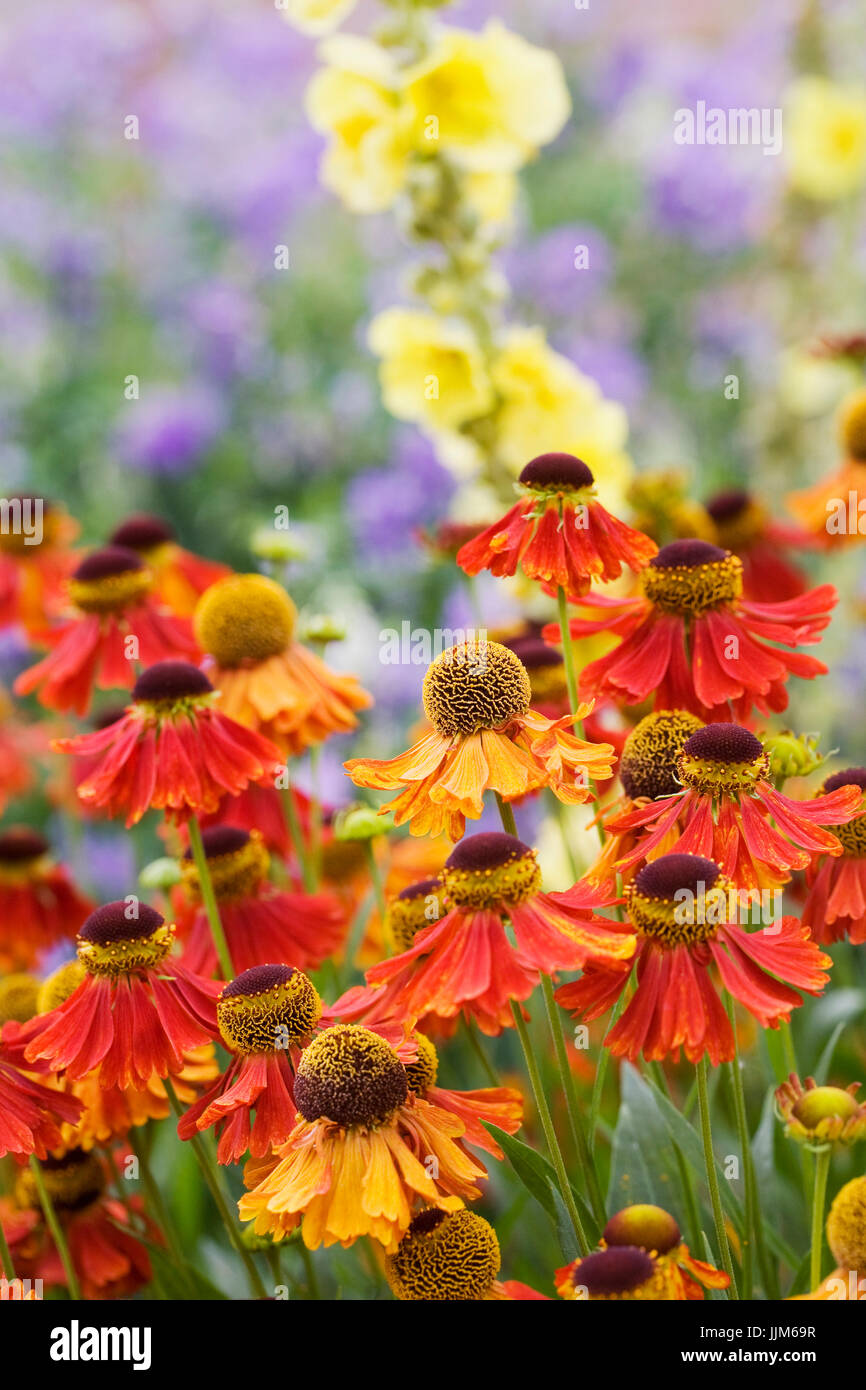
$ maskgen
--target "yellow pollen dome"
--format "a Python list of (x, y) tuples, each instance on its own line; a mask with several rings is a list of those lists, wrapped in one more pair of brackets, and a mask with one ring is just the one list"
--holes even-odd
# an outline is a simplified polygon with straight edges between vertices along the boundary
[[(167, 924), (159, 913), (142, 903), (129, 904), (125, 899), (104, 905), (89, 916), (81, 928), (78, 937), (78, 957), (89, 974), (112, 977), (158, 966), (170, 952), (174, 936), (174, 927)], [(134, 915), (127, 916), (134, 906)]]
[(24, 1024), (38, 1012), (38, 999), (41, 986), (37, 977), (23, 972), (11, 974), (0, 980), (0, 1030), (6, 1022), (13, 1021)]
[(826, 1229), (828, 1244), (839, 1267), (845, 1270), (854, 1270), (861, 1276), (866, 1275), (866, 1176), (861, 1176), (847, 1183), (838, 1193), (831, 1206), (827, 1221)]
[(500, 1266), (500, 1248), (495, 1232), (487, 1221), (466, 1207), (448, 1214), (434, 1207), (420, 1212), (413, 1220), (394, 1254), (386, 1258), (385, 1267), (386, 1278), (396, 1298), (401, 1301), (475, 1301), (484, 1299), (496, 1279)]
[(119, 612), (140, 600), (153, 587), (154, 575), (135, 552), (120, 546), (107, 546), (89, 554), (79, 565), (69, 580), (69, 595), (72, 602), (83, 612), (98, 614)]
[(759, 739), (747, 729), (733, 723), (711, 723), (699, 729), (689, 736), (677, 761), (677, 769), (680, 782), (702, 794), (734, 796), (752, 790), (757, 783), (767, 779), (769, 771), (769, 760)]
[(681, 1234), (677, 1223), (671, 1215), (661, 1207), (651, 1204), (636, 1204), (618, 1211), (608, 1222), (603, 1233), (603, 1239), (608, 1246), (636, 1246), (646, 1251), (664, 1255), (681, 1244)]
[(499, 832), (488, 832), (465, 837), (454, 849), (446, 862), (442, 876), (450, 901), (458, 907), (468, 909), (489, 909), (501, 904), (519, 904), (541, 891), (542, 880), (535, 850), (510, 835)]
[[(204, 830), (202, 837), (210, 875), (217, 898), (224, 901), (251, 896), (268, 872), (270, 858), (260, 832), (253, 830), (248, 832), (239, 827), (223, 825)], [(193, 858), (191, 849), (187, 849), (180, 865), (183, 880), (191, 897), (200, 902), (201, 892), (198, 870)]]
[[(74, 1148), (59, 1158), (50, 1156), (39, 1163), (40, 1172), (49, 1196), (56, 1207), (63, 1211), (71, 1212), (83, 1209), (101, 1196), (106, 1186), (104, 1173), (99, 1158), (93, 1153), (87, 1153)], [(40, 1199), (33, 1174), (30, 1169), (22, 1169), (16, 1182), (15, 1197), (19, 1205), (36, 1209), (40, 1208)]]
[(689, 736), (703, 726), (699, 718), (685, 710), (661, 710), (653, 713), (640, 720), (625, 740), (619, 770), (620, 779), (626, 795), (631, 799), (647, 798), (651, 800), (675, 794), (681, 789), (676, 774), (676, 760)]
[(412, 1037), (418, 1048), (418, 1056), (416, 1061), (405, 1065), (409, 1088), (415, 1095), (423, 1095), (426, 1090), (435, 1085), (438, 1073), (438, 1054), (435, 1046), (431, 1040), (420, 1032), (415, 1032)]
[(285, 651), (294, 633), (297, 610), (292, 600), (283, 588), (270, 578), (256, 574), (231, 575), (217, 581), (203, 593), (196, 608), (193, 621), (195, 636), (201, 648), (213, 657), (219, 666), (229, 668), (262, 662)]
[(843, 447), (848, 457), (859, 462), (866, 462), (866, 390), (860, 390), (850, 397), (843, 405), (840, 417), (840, 430)]
[(738, 557), (703, 540), (685, 538), (666, 545), (652, 558), (641, 572), (641, 583), (646, 597), (659, 609), (680, 615), (697, 614), (732, 603), (742, 594), (742, 564)]
[(440, 879), (432, 878), (422, 880), (404, 889), (386, 907), (385, 926), (397, 950), (402, 952), (411, 946), (418, 931), (440, 919), (446, 912), (444, 885)]
[(217, 1005), (217, 1018), (223, 1040), (230, 1050), (245, 1055), (283, 1050), (299, 1044), (314, 1028), (322, 1013), (321, 999), (308, 977), (300, 971), (283, 964), (263, 964), (244, 971), (222, 989)]
[(77, 957), (62, 965), (56, 970), (42, 983), (37, 1000), (37, 1012), (41, 1014), (49, 1012), (58, 1007), (70, 997), (86, 977), (87, 972), (83, 963)]
[(377, 1034), (359, 1025), (338, 1024), (320, 1033), (303, 1052), (297, 1070), (294, 1095), (298, 1111), (307, 1121), (328, 1120), (344, 1128), (359, 1126), (372, 1127), (387, 1122), (408, 1097), (408, 1083), (405, 1069), (393, 1048)]
[(698, 944), (715, 938), (719, 926), (727, 920), (728, 896), (731, 886), (714, 861), (690, 854), (672, 853), (660, 857), (643, 867), (624, 890), (629, 918), (639, 932), (668, 946)]
[(532, 697), (528, 673), (517, 655), (499, 643), (480, 640), (460, 644), (444, 651), (429, 667), (423, 682), (422, 696), (425, 713), (432, 726), (442, 735), (449, 738), (467, 736), (482, 730), (494, 729), (527, 712)]

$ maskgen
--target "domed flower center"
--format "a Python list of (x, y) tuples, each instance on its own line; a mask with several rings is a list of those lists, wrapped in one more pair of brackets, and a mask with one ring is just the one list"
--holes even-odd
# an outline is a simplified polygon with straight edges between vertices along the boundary
[(409, 1088), (415, 1095), (423, 1095), (429, 1087), (435, 1085), (438, 1073), (438, 1056), (436, 1048), (432, 1041), (420, 1032), (414, 1032), (413, 1038), (418, 1050), (417, 1060), (405, 1065)]
[(553, 452), (538, 456), (529, 462), (519, 475), (519, 484), (534, 494), (568, 497), (570, 501), (576, 498), (587, 500), (593, 495), (594, 477), (588, 466), (580, 459), (570, 454)]
[(717, 493), (706, 505), (707, 512), (715, 524), (717, 534), (724, 547), (729, 550), (736, 551), (748, 545), (764, 533), (767, 521), (765, 510), (744, 490), (735, 489)]
[(166, 522), (157, 516), (146, 513), (137, 513), (130, 516), (113, 531), (109, 539), (111, 544), (124, 547), (149, 557), (163, 546), (174, 541), (175, 535), (173, 528)]
[(243, 972), (223, 988), (217, 1004), (217, 1017), (221, 1035), (227, 1047), (233, 1052), (246, 1055), (284, 1050), (296, 1046), (310, 1034), (321, 1016), (322, 1002), (310, 979), (300, 971), (282, 964), (267, 964), (253, 967)]
[(680, 781), (703, 795), (718, 796), (734, 796), (752, 791), (756, 784), (766, 779), (769, 771), (769, 760), (759, 739), (748, 730), (738, 725), (727, 723), (710, 723), (690, 735), (676, 764)]
[(99, 908), (87, 918), (78, 935), (78, 957), (89, 974), (113, 977), (158, 966), (170, 952), (175, 928), (165, 923), (164, 918), (152, 908), (132, 898), (109, 903)]
[(87, 972), (81, 961), (76, 957), (62, 965), (43, 981), (39, 993), (37, 1003), (37, 1013), (44, 1014), (57, 1008), (71, 996), (86, 977)]
[(529, 676), (532, 704), (557, 701), (567, 697), (567, 684), (563, 659), (559, 652), (539, 638), (528, 638), (513, 639), (507, 645), (519, 658)]
[(660, 610), (681, 615), (695, 615), (733, 602), (742, 593), (742, 564), (736, 556), (707, 542), (695, 539), (673, 541), (661, 549), (640, 573), (645, 596)]
[(40, 982), (37, 977), (23, 972), (17, 972), (0, 979), (0, 1031), (6, 1022), (12, 1021), (23, 1023), (34, 1017), (37, 1012), (37, 1003), (40, 990)]
[(674, 795), (682, 789), (676, 774), (676, 761), (688, 737), (703, 725), (698, 718), (687, 711), (671, 710), (653, 713), (642, 719), (627, 737), (620, 762), (619, 773), (624, 791), (631, 800), (642, 798), (655, 799)]
[[(75, 1148), (59, 1158), (49, 1156), (39, 1163), (41, 1177), (54, 1206), (65, 1212), (80, 1211), (94, 1202), (103, 1194), (106, 1185), (104, 1173), (99, 1160), (94, 1153), (87, 1153)], [(16, 1197), (21, 1205), (35, 1209), (41, 1206), (38, 1190), (32, 1171), (24, 1168), (20, 1174), (16, 1187)]]
[(633, 1246), (662, 1255), (681, 1244), (681, 1233), (675, 1220), (666, 1210), (651, 1204), (637, 1204), (623, 1209), (611, 1218), (604, 1229), (603, 1238), (608, 1247)]
[(460, 644), (444, 651), (430, 666), (424, 678), (422, 696), (425, 713), (430, 723), (439, 733), (448, 738), (467, 736), (482, 730), (494, 729), (526, 713), (530, 705), (531, 689), (529, 677), (519, 657), (499, 643), (480, 640)]
[[(267, 876), (270, 858), (260, 832), (254, 830), (249, 832), (239, 827), (223, 825), (204, 830), (202, 840), (215, 893), (220, 900), (231, 900), (253, 896), (258, 886)], [(198, 871), (191, 849), (185, 851), (181, 864), (182, 877), (190, 895), (197, 901), (201, 901), (201, 888)]]
[(638, 1289), (652, 1279), (655, 1266), (646, 1251), (634, 1246), (618, 1246), (591, 1254), (579, 1261), (573, 1276), (575, 1288), (585, 1288), (589, 1299), (613, 1299), (633, 1297)]
[(295, 1101), (300, 1114), (310, 1122), (325, 1119), (343, 1127), (363, 1126), (370, 1127), (385, 1123), (408, 1098), (408, 1085), (406, 1071), (393, 1048), (380, 1036), (358, 1025), (336, 1025), (318, 1035), (303, 1052), (298, 1067), (295, 1085)]
[(856, 1098), (850, 1091), (832, 1086), (817, 1086), (805, 1090), (793, 1107), (792, 1113), (807, 1130), (815, 1129), (823, 1121), (838, 1119), (845, 1120), (857, 1114), (861, 1107)]
[(861, 1277), (866, 1276), (866, 1176), (860, 1176), (847, 1183), (833, 1201), (827, 1222), (827, 1240), (837, 1265), (844, 1270), (855, 1270)]
[(843, 447), (848, 457), (858, 462), (866, 462), (866, 390), (861, 390), (852, 396), (844, 406), (841, 419), (841, 432)]
[(153, 573), (133, 550), (120, 546), (112, 545), (92, 552), (79, 565), (69, 581), (69, 594), (73, 603), (84, 612), (98, 614), (118, 613), (139, 602), (152, 587)]
[(44, 873), (49, 849), (47, 839), (26, 827), (14, 827), (0, 834), (0, 882), (14, 883), (18, 884), (38, 881)]
[(258, 574), (229, 575), (210, 586), (200, 598), (194, 614), (195, 636), (201, 648), (212, 656), (220, 667), (230, 668), (262, 662), (285, 651), (293, 636), (297, 612), (295, 605), (284, 589), (273, 580)]
[(461, 840), (447, 860), (443, 873), (443, 880), (450, 900), (459, 907), (469, 909), (491, 909), (501, 905), (517, 905), (541, 891), (542, 881), (535, 851), (511, 835), (493, 832), (473, 835)]
[[(847, 823), (830, 827), (843, 846), (845, 855), (849, 857), (866, 857), (866, 809), (862, 814)], [(849, 785), (859, 786), (866, 795), (866, 767), (851, 767), (828, 777), (817, 793), (819, 796)]]
[(385, 924), (398, 951), (404, 951), (411, 946), (418, 931), (441, 918), (446, 912), (444, 888), (441, 879), (429, 878), (420, 881), (402, 890), (396, 898), (387, 907)]
[(395, 1253), (386, 1259), (386, 1277), (395, 1296), (402, 1301), (476, 1301), (484, 1298), (497, 1276), (500, 1266), (500, 1250), (495, 1231), (485, 1219), (466, 1207), (450, 1213), (435, 1208), (428, 1208), (418, 1213), (410, 1224)]
[(179, 661), (165, 661), (154, 664), (141, 673), (132, 689), (132, 700), (144, 713), (161, 717), (187, 710), (196, 706), (210, 703), (215, 690), (205, 673), (190, 663)]
[(698, 944), (714, 938), (720, 925), (726, 921), (730, 886), (716, 863), (700, 856), (674, 853), (662, 856), (646, 865), (625, 889), (628, 912), (633, 925), (644, 935), (669, 946)]

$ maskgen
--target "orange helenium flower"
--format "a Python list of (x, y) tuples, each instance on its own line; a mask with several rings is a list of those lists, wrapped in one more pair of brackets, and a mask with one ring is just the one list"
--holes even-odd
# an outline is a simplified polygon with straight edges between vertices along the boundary
[(45, 1061), (56, 1071), (66, 1071), (73, 1080), (97, 1070), (101, 1086), (146, 1088), (154, 1077), (180, 1073), (185, 1065), (184, 1053), (217, 1037), (216, 1000), (220, 985), (194, 975), (169, 956), (175, 932), (155, 910), (139, 902), (135, 918), (127, 916), (129, 905), (124, 899), (98, 908), (87, 920), (78, 935), (78, 956), (87, 971), (84, 979), (60, 1006), (20, 1027), (27, 1062)]
[(61, 1145), (61, 1124), (75, 1124), (81, 1116), (81, 1103), (74, 1097), (62, 1094), (35, 1080), (30, 1073), (46, 1073), (47, 1065), (26, 1060), (16, 1024), (7, 1024), (0, 1032), (0, 1159), (8, 1153), (24, 1156), (34, 1153), (40, 1158)]
[(494, 790), (510, 801), (547, 785), (561, 802), (576, 804), (592, 799), (589, 777), (610, 777), (613, 747), (583, 742), (569, 730), (593, 708), (590, 704), (553, 722), (530, 708), (530, 681), (518, 655), (496, 642), (464, 642), (443, 652), (428, 669), (423, 683), (423, 703), (432, 730), (404, 754), (389, 760), (354, 759), (343, 764), (355, 785), (386, 790), (407, 789), (380, 809), (393, 812), (397, 824), (408, 822), (412, 835), (435, 835), (444, 830), (456, 841), (463, 834), (466, 818), (480, 818), (485, 791)]
[(338, 1025), (321, 1033), (302, 1053), (295, 1079), (295, 1100), (300, 1118), (288, 1140), (271, 1159), (246, 1164), (245, 1183), (250, 1189), (238, 1204), (242, 1220), (254, 1219), (254, 1231), (279, 1241), (299, 1226), (306, 1247), (350, 1245), (363, 1236), (372, 1236), (389, 1254), (395, 1251), (412, 1218), (412, 1208), (418, 1201), (452, 1212), (480, 1194), (476, 1182), (487, 1175), (458, 1143), (465, 1127), (457, 1118), (410, 1093), (405, 1069), (393, 1047), (375, 1033), (355, 1025)]
[[(572, 619), (569, 626), (573, 637), (610, 631), (622, 640), (609, 652), (585, 667), (579, 681), (584, 696), (639, 703), (654, 694), (656, 708), (684, 708), (705, 720), (746, 719), (754, 706), (765, 714), (787, 708), (786, 682), (792, 674), (808, 679), (827, 672), (821, 661), (792, 649), (819, 641), (837, 599), (836, 589), (827, 584), (780, 603), (757, 603), (742, 596), (742, 562), (733, 554), (702, 540), (684, 539), (665, 545), (640, 573), (641, 596), (619, 598), (590, 594), (579, 600), (579, 607), (600, 611), (598, 619)], [(550, 641), (558, 641), (558, 626), (551, 624), (542, 633)]]
[[(19, 507), (22, 527), (0, 531), (0, 628), (19, 624), (31, 637), (43, 632), (47, 624), (58, 617), (65, 601), (66, 582), (75, 564), (75, 556), (70, 547), (78, 532), (78, 526), (62, 508), (46, 499), (19, 494), (7, 497), (11, 518)], [(41, 539), (39, 534), (41, 506)]]
[(462, 546), (457, 555), (457, 563), (472, 576), (485, 569), (498, 576), (513, 576), (519, 567), (527, 578), (541, 581), (548, 593), (563, 588), (567, 594), (576, 597), (587, 592), (592, 582), (618, 579), (624, 565), (637, 570), (658, 550), (655, 542), (609, 513), (596, 498), (593, 474), (585, 463), (569, 454), (551, 453), (539, 456), (525, 466), (519, 477), (520, 500), (499, 520)]
[(769, 780), (769, 761), (759, 738), (737, 724), (715, 723), (699, 728), (688, 737), (677, 760), (677, 774), (683, 790), (612, 818), (608, 825), (615, 832), (643, 829), (644, 834), (620, 861), (620, 868), (632, 867), (664, 843), (669, 848), (714, 859), (737, 888), (753, 890), (786, 882), (792, 870), (806, 868), (815, 852), (841, 857), (844, 847), (837, 835), (824, 827), (850, 822), (862, 807), (862, 789), (839, 784), (825, 795), (799, 802), (776, 791)]
[(79, 564), (68, 583), (69, 597), (78, 614), (45, 635), (52, 649), (48, 656), (21, 674), (13, 685), (16, 693), (26, 695), (38, 690), (41, 703), (53, 709), (86, 715), (94, 689), (129, 688), (134, 684), (137, 661), (145, 665), (173, 658), (194, 659), (198, 653), (188, 620), (176, 617), (152, 596), (154, 575), (134, 552), (115, 545), (91, 553)]
[(221, 693), (222, 709), (235, 720), (264, 734), (288, 754), (297, 755), (333, 734), (349, 732), (357, 727), (356, 711), (373, 703), (354, 677), (333, 673), (321, 659), (294, 639), (296, 608), (290, 597), (278, 583), (259, 574), (231, 575), (211, 586), (202, 596), (196, 608), (194, 623), (197, 640), (211, 659), (208, 670)]
[(52, 860), (48, 843), (42, 835), (25, 827), (15, 827), (0, 833), (0, 962), (11, 962), (13, 966), (30, 966), (36, 962), (41, 952), (74, 935), (93, 907), (92, 903), (80, 893), (70, 879), (65, 868)]
[(731, 489), (717, 494), (706, 503), (706, 511), (713, 524), (715, 544), (739, 556), (743, 567), (743, 593), (746, 598), (761, 603), (771, 603), (796, 597), (808, 589), (808, 576), (788, 556), (787, 551), (814, 547), (813, 539), (802, 527), (773, 519), (765, 508), (745, 490)]
[[(842, 843), (841, 855), (819, 851), (814, 855), (806, 873), (808, 891), (802, 914), (803, 924), (811, 929), (814, 939), (824, 945), (848, 938), (855, 945), (866, 943), (866, 809), (861, 800), (861, 813), (849, 819), (846, 824), (832, 824), (834, 835)], [(861, 795), (866, 792), (866, 767), (852, 767), (837, 773), (826, 779), (818, 794), (822, 799), (842, 788), (860, 789)]]
[(222, 988), (217, 1005), (219, 1029), (224, 1045), (234, 1054), (232, 1062), (213, 1087), (186, 1112), (178, 1126), (179, 1138), (186, 1140), (214, 1125), (219, 1132), (218, 1159), (222, 1165), (237, 1162), (248, 1150), (253, 1158), (262, 1158), (287, 1141), (297, 1120), (293, 1095), (294, 1069), (303, 1046), (319, 1020), (322, 1007), (320, 998), (306, 975), (283, 964), (264, 964), (245, 970)]
[[(649, 1060), (677, 1059), (681, 1048), (693, 1063), (706, 1054), (714, 1066), (734, 1058), (734, 1038), (728, 1015), (711, 978), (710, 967), (715, 967), (725, 989), (765, 1027), (777, 1028), (803, 1001), (791, 986), (818, 995), (829, 978), (824, 969), (832, 964), (795, 917), (785, 917), (752, 933), (744, 929), (730, 910), (731, 887), (715, 862), (697, 855), (675, 853), (664, 855), (645, 866), (625, 889), (631, 926), (618, 928), (637, 932), (637, 987), (623, 1014), (604, 1040), (612, 1053), (635, 1062), (641, 1053)], [(607, 1011), (623, 993), (630, 974), (628, 966), (616, 970), (591, 962), (579, 981), (561, 986), (555, 997), (562, 1006), (591, 1021)]]
[(705, 1288), (724, 1289), (730, 1285), (729, 1275), (693, 1257), (683, 1241), (676, 1221), (662, 1208), (649, 1204), (637, 1204), (618, 1211), (605, 1226), (599, 1251), (574, 1261), (556, 1273), (556, 1289), (563, 1299), (582, 1301), (670, 1301), (703, 1300)]
[[(617, 966), (633, 954), (634, 938), (593, 911), (616, 900), (605, 888), (582, 881), (564, 893), (544, 894), (535, 851), (507, 833), (482, 833), (463, 840), (447, 859), (442, 878), (450, 909), (438, 920), (420, 930), (407, 950), (367, 971), (370, 1004), (376, 1009), (376, 987), (391, 988), (390, 999), (397, 1016), (414, 1020), (431, 1013), (448, 1019), (463, 1011), (485, 1032), (494, 1035), (513, 1024), (511, 1000), (526, 1000), (538, 984), (540, 974), (581, 967), (589, 960), (602, 960)], [(512, 947), (506, 933), (506, 922), (512, 927), (517, 947)]]
[(127, 548), (139, 555), (155, 576), (155, 593), (177, 617), (191, 617), (200, 596), (208, 587), (231, 572), (228, 566), (201, 557), (178, 545), (173, 528), (161, 518), (147, 513), (137, 513), (130, 516), (113, 531), (110, 537), (110, 544)]
[(510, 1087), (477, 1088), (471, 1091), (454, 1091), (437, 1085), (438, 1055), (434, 1043), (422, 1033), (414, 1032), (413, 1039), (417, 1048), (417, 1060), (405, 1063), (409, 1087), (412, 1093), (457, 1116), (466, 1125), (462, 1141), (466, 1145), (481, 1149), (498, 1159), (504, 1159), (504, 1153), (484, 1125), (489, 1122), (510, 1135), (516, 1133), (523, 1121), (523, 1098), (518, 1090)]
[[(239, 972), (266, 961), (281, 961), (302, 969), (314, 969), (340, 948), (348, 925), (342, 906), (332, 893), (307, 894), (278, 888), (267, 878), (270, 860), (261, 835), (228, 824), (203, 831), (202, 839), (231, 960)], [(194, 972), (209, 975), (218, 967), (192, 851), (188, 849), (180, 863), (186, 886), (173, 894), (178, 932), (184, 946), (183, 963)]]
[(104, 808), (110, 816), (126, 810), (128, 826), (137, 823), (148, 809), (163, 809), (175, 821), (184, 821), (193, 813), (214, 811), (226, 793), (237, 794), (251, 783), (280, 776), (284, 767), (279, 750), (255, 732), (230, 719), (216, 707), (216, 695), (208, 678), (196, 667), (184, 662), (162, 662), (141, 673), (132, 691), (132, 702), (123, 717), (102, 730), (55, 742), (55, 749), (77, 755), (102, 755), (78, 787), (79, 797), (88, 804)]

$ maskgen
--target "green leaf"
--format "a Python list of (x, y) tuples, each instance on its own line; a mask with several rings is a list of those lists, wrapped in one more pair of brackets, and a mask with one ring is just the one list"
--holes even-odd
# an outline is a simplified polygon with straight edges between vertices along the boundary
[(822, 1051), (813, 1073), (816, 1081), (819, 1086), (826, 1084), (835, 1050), (839, 1040), (846, 1027), (846, 1019), (839, 1022), (833, 1030), (827, 1043)]
[(568, 1263), (579, 1254), (573, 1229), (559, 1189), (554, 1168), (544, 1156), (491, 1123), (485, 1123), (486, 1127), (504, 1151), (517, 1177), (526, 1189), (544, 1209), (554, 1226), (564, 1258)]

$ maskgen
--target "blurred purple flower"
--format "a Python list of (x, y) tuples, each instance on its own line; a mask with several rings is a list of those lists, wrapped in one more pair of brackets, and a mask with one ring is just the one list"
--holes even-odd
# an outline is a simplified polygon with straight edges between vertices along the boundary
[(203, 386), (193, 385), (145, 387), (140, 400), (127, 402), (125, 418), (117, 429), (116, 446), (122, 463), (131, 468), (154, 474), (178, 474), (194, 469), (225, 427), (225, 412), (220, 400)]
[(565, 317), (585, 310), (588, 304), (600, 295), (610, 281), (612, 270), (611, 251), (602, 233), (592, 225), (576, 223), (556, 227), (508, 254), (505, 259), (504, 269), (517, 301), (524, 301), (539, 312), (552, 317)]
[(349, 522), (360, 554), (367, 559), (402, 556), (409, 557), (417, 548), (413, 530), (444, 515), (454, 486), (451, 476), (436, 460), (432, 447), (418, 434), (407, 431), (399, 433), (393, 462), (389, 467), (365, 472), (351, 481), (346, 493), (346, 506)]

